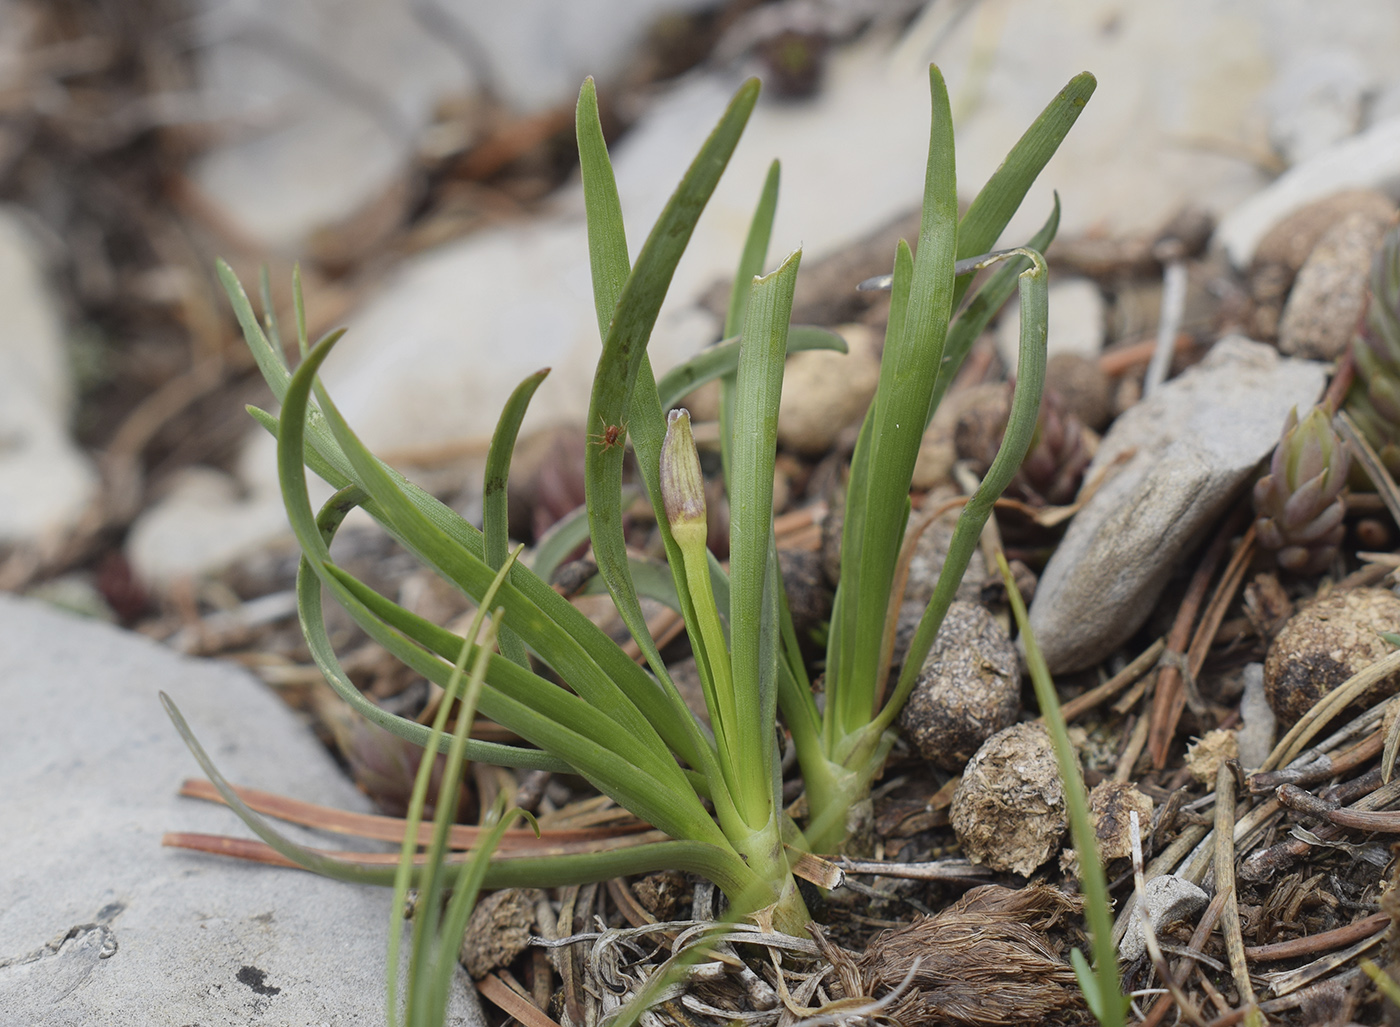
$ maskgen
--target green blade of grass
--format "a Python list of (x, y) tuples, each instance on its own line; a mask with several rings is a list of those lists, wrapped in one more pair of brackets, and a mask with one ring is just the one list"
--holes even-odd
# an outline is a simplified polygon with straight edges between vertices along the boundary
[[(931, 401), (927, 421), (931, 422), (942, 399), (971, 349), (990, 321), (1003, 306), (1017, 286), (1018, 277), (1030, 264), (1026, 258), (1008, 261), (981, 286), (950, 327), (942, 363)], [(1025, 247), (1043, 254), (1057, 233), (1060, 214), (1059, 196), (1056, 192), (1051, 214), (1044, 225)]]
[(898, 683), (883, 711), (871, 722), (865, 743), (867, 750), (874, 745), (876, 734), (889, 728), (909, 696), (969, 562), (996, 501), (1019, 470), (1036, 431), (1046, 363), (1046, 336), (1048, 324), (1048, 270), (1043, 257), (1031, 250), (1021, 251), (1033, 264), (1019, 275), (1021, 326), (1016, 382), (1010, 415), (1000, 448), (984, 479), (959, 515), (947, 556), (931, 598), (912, 639)]
[[(759, 86), (753, 79), (741, 88), (678, 186), (648, 238), (620, 294), (595, 375), (588, 418), (589, 425), (623, 426), (628, 415), (649, 337), (672, 276), (697, 221), (729, 159), (756, 100)], [(624, 620), (654, 668), (662, 665), (647, 630), (627, 568), (619, 498), (623, 458), (622, 446), (592, 445), (587, 450), (585, 477), (591, 536), (599, 569)], [(657, 450), (665, 425), (646, 425), (657, 434)]]
[[(450, 710), (460, 697), (461, 702), (442, 780), (429, 859), (423, 873), (426, 894), (425, 914), (414, 923), (413, 958), (410, 965), (411, 986), (405, 1020), (412, 1020), (416, 997), (425, 989), (418, 983), (416, 970), (422, 965), (424, 949), (422, 934), (436, 914), (444, 846), (450, 818), (448, 810), (455, 809), (463, 752), (484, 680), (487, 658), (493, 632), (483, 616), (510, 567), (505, 559), (473, 619), (432, 725), (430, 740), (421, 757), (410, 796), (391, 906), (386, 992), (387, 1022), (393, 1027), (397, 1023), (398, 1006), (397, 995), (399, 959), (407, 897), (411, 879), (419, 829), (436, 758)], [(468, 682), (461, 688), (467, 655), (479, 640), (482, 645)]]
[[(494, 569), (504, 565), (508, 548), (508, 476), (517, 437), (531, 398), (551, 369), (545, 368), (528, 377), (513, 391), (501, 413), (489, 448), (483, 483), (483, 531), (485, 563)], [(499, 633), (499, 644), (503, 656), (521, 666), (528, 667), (528, 658), (525, 647), (514, 631), (503, 627)]]
[(875, 714), (875, 691), (884, 618), (908, 506), (908, 486), (921, 440), (942, 354), (953, 298), (953, 264), (958, 230), (952, 123), (946, 88), (937, 67), (929, 67), (932, 114), (921, 232), (902, 329), (897, 338), (888, 333), (870, 422), (869, 469), (859, 547), (860, 574), (854, 596), (854, 631), (843, 637), (843, 670), (834, 699), (839, 733), (846, 736), (866, 726)]
[[(966, 257), (990, 251), (1036, 179), (1074, 124), (1096, 88), (1096, 79), (1091, 73), (1085, 72), (1074, 77), (1048, 105), (1013, 147), (1006, 158), (975, 198), (958, 227), (957, 256)], [(970, 277), (958, 284), (954, 302), (960, 300), (971, 281)]]
[[(735, 406), (732, 477), (730, 481), (730, 629), (735, 709), (738, 717), (731, 736), (740, 744), (737, 780), (744, 791), (740, 809), (753, 829), (764, 825), (773, 814), (773, 797), (768, 781), (773, 752), (773, 724), (775, 719), (777, 638), (763, 635), (765, 621), (773, 628), (773, 617), (765, 617), (765, 587), (770, 584), (769, 566), (777, 421), (792, 297), (801, 256), (798, 249), (768, 277), (752, 279), (743, 333)], [(776, 602), (776, 594), (769, 593), (767, 602)]]
[(230, 266), (223, 259), (216, 262), (216, 272), (229, 297), (246, 342), (263, 376), (278, 401), (282, 400), (290, 380), (291, 375), (280, 347), (274, 347), (269, 341), (260, 324), (244, 289)]
[[(780, 180), (780, 161), (774, 160), (770, 165), (746, 238), (734, 279), (722, 334), (725, 339), (738, 335), (745, 326), (745, 313), (750, 294), (750, 282), (763, 274), (776, 210)], [(736, 404), (737, 373), (731, 372), (720, 376), (719, 399), (719, 415), (722, 467), (725, 483), (732, 481), (732, 437)]]
[(1077, 854), (1081, 889), (1085, 898), (1086, 914), (1095, 958), (1096, 992), (1100, 1008), (1094, 1013), (1105, 1027), (1121, 1024), (1129, 1003), (1121, 991), (1108, 886), (1097, 848), (1096, 838), (1078, 758), (1071, 741), (1052, 678), (1029, 625), (1025, 607), (1003, 554), (998, 552), (997, 559), (1024, 647), (1027, 665), (1045, 724), (1051, 737), (1062, 782), (1073, 844)]

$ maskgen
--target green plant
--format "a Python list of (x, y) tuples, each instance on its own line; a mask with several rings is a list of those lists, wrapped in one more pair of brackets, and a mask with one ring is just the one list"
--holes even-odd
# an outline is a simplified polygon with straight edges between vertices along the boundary
[(1296, 408), (1288, 414), (1280, 441), (1271, 459), (1269, 472), (1255, 484), (1253, 492), (1257, 538), (1262, 546), (1275, 551), (1280, 567), (1302, 574), (1317, 574), (1331, 566), (1345, 533), (1346, 502), (1343, 492), (1350, 467), (1350, 452), (1332, 428), (1330, 415), (1323, 407), (1315, 407), (1299, 422)]
[(1045, 724), (1052, 741), (1064, 793), (1073, 846), (1075, 850), (1095, 964), (1093, 968), (1079, 948), (1071, 951), (1071, 959), (1079, 985), (1091, 1012), (1103, 1027), (1119, 1027), (1124, 1023), (1129, 1001), (1121, 992), (1116, 949), (1112, 938), (1113, 916), (1105, 874), (1098, 855), (1095, 829), (1090, 815), (1088, 796), (1080, 771), (1079, 763), (1050, 673), (1031, 630), (1025, 606), (1003, 553), (996, 556), (1024, 647), (1026, 662)]
[(1365, 315), (1351, 341), (1351, 353), (1355, 361), (1356, 377), (1346, 397), (1345, 408), (1392, 476), (1400, 476), (1400, 226), (1387, 232), (1373, 260)]
[[(772, 485), (777, 411), (785, 354), (797, 348), (835, 345), (829, 336), (788, 327), (799, 252), (762, 277), (777, 194), (777, 166), (770, 172), (744, 248), (722, 344), (656, 382), (645, 348), (676, 264), (757, 99), (758, 83), (743, 86), (690, 167), (632, 266), (591, 80), (580, 91), (577, 123), (596, 311), (603, 342), (587, 422), (604, 428), (586, 449), (587, 532), (603, 580), (651, 669), (639, 667), (540, 577), (567, 547), (562, 540), (538, 555), (536, 571), (507, 562), (505, 488), (515, 437), (543, 370), (520, 385), (506, 403), (488, 454), (481, 531), (375, 458), (360, 442), (315, 377), (342, 332), (309, 346), (298, 288), (296, 334), (302, 359), (294, 372), (286, 365), (273, 321), (261, 325), (231, 270), (219, 267), (250, 348), (282, 408), (279, 416), (251, 411), (278, 439), (279, 474), (288, 515), (303, 551), (297, 588), (300, 619), (313, 656), (334, 689), (365, 717), (431, 751), (446, 745), (420, 724), (390, 715), (361, 695), (339, 666), (322, 617), (323, 587), (375, 639), (423, 677), (447, 687), (467, 664), (484, 667), (479, 708), (530, 743), (523, 747), (462, 740), (466, 757), (507, 766), (573, 771), (674, 840), (608, 852), (495, 861), (482, 872), (487, 886), (571, 883), (669, 867), (701, 873), (719, 885), (739, 913), (768, 909), (777, 928), (797, 932), (808, 917), (791, 872), (789, 850), (835, 852), (843, 845), (849, 809), (864, 798), (894, 738), (892, 725), (912, 686), (996, 498), (1015, 474), (1033, 437), (1044, 367), (1047, 268), (1039, 253), (1054, 234), (1059, 208), (1026, 248), (987, 254), (1093, 90), (1092, 76), (1076, 77), (1025, 135), (960, 220), (957, 216), (951, 116), (941, 75), (931, 67), (932, 128), (918, 256), (903, 242), (895, 254), (892, 305), (879, 385), (857, 445), (846, 506), (843, 573), (830, 633), (824, 711), (816, 704), (785, 605), (772, 534)], [(1001, 450), (959, 521), (947, 563), (894, 689), (885, 695), (895, 567), (909, 510), (909, 485), (918, 445), (933, 411), (981, 329), (1017, 287), (1021, 295), (1021, 355), (1012, 413)], [(348, 511), (361, 506), (417, 558), (480, 603), (491, 589), (501, 610), (497, 652), (413, 615), (336, 565), (328, 547)], [(687, 414), (667, 411), (695, 383), (721, 379), (725, 472), (731, 512), (729, 573), (703, 547), (703, 496)], [(711, 736), (683, 702), (644, 624), (638, 593), (662, 597), (685, 616), (713, 728)], [(669, 579), (630, 559), (623, 542), (622, 500), (623, 438), (629, 439), (666, 548)], [(783, 812), (776, 735), (779, 706), (796, 745), (812, 811), (805, 835)], [(339, 489), (318, 513), (309, 505), (307, 467)], [(1006, 260), (954, 318), (975, 270)], [(318, 864), (323, 872), (384, 883), (384, 873)], [(533, 671), (532, 659), (547, 665), (570, 686), (563, 689)], [(558, 536), (578, 541), (586, 527), (577, 521)]]

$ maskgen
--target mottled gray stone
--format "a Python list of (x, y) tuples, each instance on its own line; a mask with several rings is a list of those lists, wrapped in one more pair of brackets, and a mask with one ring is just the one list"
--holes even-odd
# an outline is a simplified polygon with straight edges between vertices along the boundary
[(1280, 322), (1278, 346), (1282, 353), (1311, 359), (1330, 360), (1339, 357), (1352, 337), (1366, 302), (1372, 258), (1388, 226), (1387, 222), (1355, 211), (1340, 220), (1322, 236), (1302, 267), (1292, 288)]
[(1273, 348), (1234, 335), (1219, 342), (1202, 361), (1123, 414), (1107, 433), (1085, 477), (1090, 481), (1102, 468), (1110, 468), (1103, 484), (1073, 521), (1042, 575), (1030, 611), (1030, 622), (1052, 673), (1063, 673), (1091, 666), (1107, 656), (1143, 624), (1173, 571), (1218, 519), (1278, 441), (1287, 412), (1296, 405), (1302, 411), (1318, 399), (1326, 382), (1324, 365), (1280, 356)]
[[(45, 1025), (136, 1024), (213, 1027), (353, 1025), (383, 1023), (389, 891), (331, 881), (297, 870), (266, 867), (160, 845), (164, 831), (183, 831), (250, 836), (239, 820), (222, 806), (177, 797), (181, 781), (200, 772), (158, 702), (160, 689), (173, 697), (221, 769), (235, 782), (361, 812), (369, 806), (295, 716), (257, 681), (230, 665), (185, 659), (148, 640), (38, 604), (0, 596), (0, 696), (6, 715), (0, 759), (0, 1022)], [(459, 987), (447, 1023), (479, 1024), (472, 993)], [(288, 829), (297, 838), (327, 848), (341, 843), (315, 833)]]
[[(1174, 875), (1163, 875), (1147, 881), (1145, 889), (1145, 897), (1151, 924), (1160, 941), (1160, 932), (1173, 923), (1190, 917), (1202, 911), (1210, 900), (1201, 888), (1185, 878)], [(1140, 957), (1147, 950), (1140, 911), (1134, 898), (1126, 929), (1119, 949), (1122, 960), (1131, 961)]]

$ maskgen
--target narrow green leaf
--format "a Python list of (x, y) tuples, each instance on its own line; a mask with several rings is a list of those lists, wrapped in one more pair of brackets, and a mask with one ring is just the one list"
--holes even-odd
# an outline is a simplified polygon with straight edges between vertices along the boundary
[(260, 266), (259, 275), (259, 293), (263, 311), (263, 322), (266, 334), (270, 342), (278, 352), (282, 352), (282, 340), (277, 321), (276, 310), (272, 295), (270, 281), (269, 267), (265, 263)]
[(1042, 256), (1032, 250), (1019, 251), (1033, 262), (1031, 267), (1019, 274), (1021, 328), (1016, 381), (1010, 417), (998, 452), (978, 489), (968, 501), (958, 519), (948, 553), (931, 598), (912, 639), (897, 686), (886, 705), (870, 727), (872, 734), (890, 727), (910, 693), (953, 598), (994, 505), (1019, 470), (1036, 431), (1045, 372), (1048, 317), (1048, 269)]
[(834, 701), (839, 737), (862, 730), (875, 714), (880, 642), (894, 569), (908, 511), (908, 489), (942, 355), (952, 305), (957, 219), (952, 123), (946, 88), (937, 67), (930, 66), (932, 117), (921, 230), (903, 322), (898, 337), (888, 330), (878, 385), (870, 416), (867, 485), (858, 547), (859, 573), (857, 587), (843, 605), (843, 618), (855, 627), (842, 633), (842, 672), (829, 699)]
[[(780, 176), (780, 161), (774, 160), (770, 165), (747, 235), (733, 283), (722, 335), (725, 339), (739, 334), (744, 326), (751, 281), (763, 274), (777, 205)], [(732, 438), (736, 400), (736, 373), (721, 375), (719, 393), (719, 414), (722, 468), (726, 484), (731, 480), (732, 462)]]
[[(484, 614), (509, 569), (504, 562), (473, 619), (433, 723), (429, 743), (421, 756), (409, 802), (391, 906), (387, 967), (387, 1019), (391, 1027), (397, 1022), (399, 965), (405, 907), (413, 869), (419, 828), (440, 743), (444, 738), (447, 715), (460, 697), (461, 701), (456, 727), (452, 736), (435, 818), (435, 828), (423, 877), (425, 884), (425, 914), (415, 920), (413, 954), (409, 975), (415, 986), (410, 989), (406, 1019), (412, 1019), (415, 1000), (421, 993), (416, 972), (426, 956), (423, 934), (433, 937), (432, 924), (438, 913), (441, 871), (447, 833), (460, 782), (462, 756), (485, 675), (488, 654), (494, 632), (485, 622)], [(482, 646), (466, 688), (461, 687), (468, 652), (480, 641)]]
[[(942, 363), (931, 401), (927, 421), (931, 422), (942, 399), (976, 341), (1016, 288), (1019, 274), (1030, 265), (1026, 257), (1008, 261), (977, 291), (950, 327)], [(1044, 225), (1027, 244), (1027, 248), (1043, 253), (1054, 238), (1058, 228), (1060, 213), (1059, 197), (1056, 192), (1051, 214)]]
[(730, 482), (730, 621), (736, 737), (742, 761), (735, 776), (745, 791), (740, 808), (752, 828), (759, 828), (771, 818), (773, 801), (768, 779), (773, 752), (773, 726), (775, 714), (777, 638), (770, 635), (765, 653), (762, 635), (772, 527), (773, 484), (778, 411), (783, 379), (787, 328), (801, 252), (795, 251), (769, 276), (752, 280), (743, 332), (734, 425), (733, 476)]
[[(965, 257), (991, 250), (1030, 188), (1074, 124), (1096, 88), (1096, 80), (1092, 74), (1085, 72), (1073, 77), (1017, 142), (971, 204), (959, 227), (957, 255)], [(959, 286), (955, 298), (960, 299), (972, 279), (965, 279)]]
[[(1027, 665), (1045, 724), (1052, 741), (1063, 789), (1073, 843), (1077, 854), (1081, 890), (1085, 898), (1086, 915), (1094, 954), (1096, 986), (1085, 994), (1097, 997), (1099, 1005), (1095, 1015), (1105, 1027), (1121, 1024), (1128, 1005), (1128, 999), (1122, 994), (1113, 931), (1112, 903), (1103, 866), (1099, 857), (1094, 826), (1090, 816), (1088, 799), (1079, 764), (1050, 674), (1029, 625), (1025, 607), (1004, 556), (998, 552), (997, 558), (1024, 648)], [(1076, 974), (1080, 975), (1084, 958), (1076, 962)]]
[[(528, 377), (513, 391), (500, 415), (488, 452), (483, 485), (483, 528), (485, 561), (493, 570), (503, 565), (508, 549), (508, 476), (517, 437), (531, 398), (551, 369), (545, 368)], [(502, 654), (516, 664), (528, 668), (528, 655), (516, 632), (506, 627), (499, 632), (499, 643)]]
[(247, 344), (263, 376), (278, 401), (282, 401), (290, 379), (290, 374), (280, 347), (273, 347), (265, 335), (244, 289), (230, 266), (223, 259), (216, 262), (217, 274), (229, 298)]
[(601, 338), (606, 339), (618, 301), (631, 269), (619, 196), (600, 121), (594, 80), (590, 77), (583, 82), (576, 107), (576, 134), (582, 179), (596, 315)]
[[(750, 80), (738, 93), (682, 180), (650, 234), (621, 293), (607, 335), (594, 380), (588, 422), (623, 429), (645, 355), (647, 342), (672, 276), (697, 221), (733, 151), (757, 97), (758, 83)], [(623, 458), (621, 445), (594, 445), (588, 448), (585, 477), (591, 536), (600, 573), (608, 584), (618, 610), (655, 669), (662, 665), (646, 627), (627, 568), (619, 498)], [(655, 434), (658, 454), (664, 424), (647, 425)]]

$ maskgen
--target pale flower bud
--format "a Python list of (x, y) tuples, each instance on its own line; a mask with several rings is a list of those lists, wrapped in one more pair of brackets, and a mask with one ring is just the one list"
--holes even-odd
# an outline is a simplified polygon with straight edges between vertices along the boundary
[(703, 545), (706, 535), (706, 505), (703, 476), (697, 450), (692, 436), (689, 412), (682, 407), (669, 412), (667, 430), (660, 453), (660, 486), (668, 522), (678, 544), (684, 544), (697, 535)]

